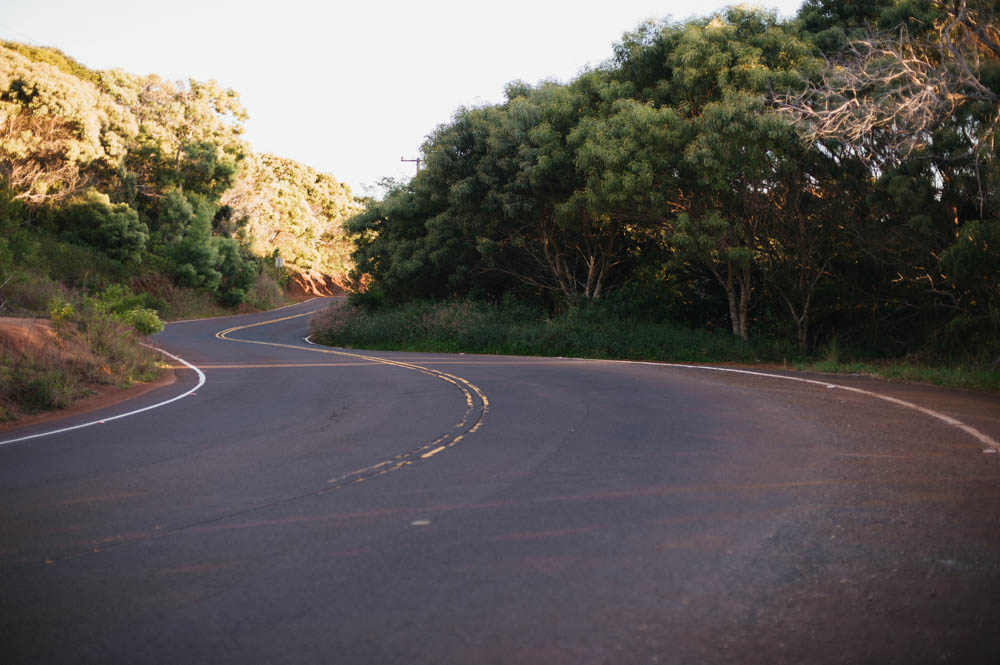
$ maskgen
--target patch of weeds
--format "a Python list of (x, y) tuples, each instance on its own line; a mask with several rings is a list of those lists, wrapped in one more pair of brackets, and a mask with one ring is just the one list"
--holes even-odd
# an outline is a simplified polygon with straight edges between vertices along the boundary
[(796, 365), (798, 369), (835, 374), (857, 374), (881, 377), (886, 379), (925, 383), (947, 387), (955, 387), (1000, 392), (1000, 368), (970, 364), (939, 365), (897, 361), (855, 361), (833, 362), (828, 360), (813, 362), (801, 362)]
[(275, 279), (266, 271), (262, 271), (247, 294), (246, 302), (251, 308), (259, 310), (268, 310), (276, 308), (284, 302), (284, 294), (281, 287)]
[(34, 334), (21, 339), (16, 337), (0, 339), (0, 418), (11, 419), (42, 410), (65, 408), (75, 400), (93, 392), (93, 386), (110, 385), (125, 388), (133, 383), (154, 380), (159, 372), (156, 352), (142, 345), (142, 336), (163, 326), (152, 310), (137, 308), (116, 312), (109, 302), (125, 302), (108, 297), (82, 298), (67, 294), (68, 299), (61, 296), (51, 299), (48, 308), (52, 333), (40, 323)]

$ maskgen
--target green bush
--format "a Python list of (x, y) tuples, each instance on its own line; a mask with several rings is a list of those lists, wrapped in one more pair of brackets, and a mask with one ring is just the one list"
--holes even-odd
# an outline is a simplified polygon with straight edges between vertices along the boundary
[(93, 288), (116, 282), (122, 282), (128, 277), (129, 271), (123, 264), (92, 247), (72, 244), (51, 236), (37, 235), (37, 254), (36, 263), (25, 265), (70, 288)]
[(113, 284), (107, 287), (90, 299), (91, 305), (101, 312), (121, 313), (137, 309), (158, 309), (162, 305), (156, 297), (149, 293), (134, 293), (130, 288), (123, 284)]
[(158, 214), (154, 223), (156, 241), (161, 244), (171, 244), (180, 240), (195, 214), (195, 209), (182, 192), (175, 190), (168, 193), (159, 203)]
[(230, 238), (215, 237), (211, 239), (216, 243), (218, 255), (217, 267), (221, 275), (219, 290), (221, 301), (228, 306), (236, 306), (245, 301), (248, 292), (253, 286), (261, 270), (261, 262), (240, 246), (238, 242)]
[(128, 310), (117, 315), (118, 319), (132, 326), (139, 335), (146, 336), (152, 335), (163, 331), (164, 324), (160, 319), (155, 310), (143, 308)]
[(117, 316), (95, 311), (91, 311), (79, 319), (77, 323), (80, 338), (95, 356), (101, 360), (107, 369), (106, 376), (91, 376), (89, 380), (126, 386), (134, 381), (146, 381), (156, 377), (156, 353), (141, 345), (134, 327)]
[(130, 310), (124, 314), (111, 314), (88, 305), (86, 300), (80, 308), (60, 297), (51, 302), (54, 326), (59, 336), (59, 341), (46, 341), (39, 346), (13, 347), (0, 343), (0, 419), (9, 420), (36, 411), (66, 407), (74, 400), (92, 392), (92, 386), (100, 384), (126, 387), (135, 381), (148, 381), (156, 377), (158, 370), (156, 352), (141, 345), (137, 334), (147, 334), (163, 326), (152, 310)]
[(139, 220), (137, 212), (125, 203), (111, 204), (109, 196), (92, 189), (81, 198), (74, 201), (55, 213), (56, 220), (64, 235), (70, 240), (87, 244), (101, 251), (113, 259), (124, 262), (136, 262), (140, 260), (149, 236), (148, 228)]
[(68, 290), (60, 284), (45, 276), (32, 271), (26, 271), (6, 284), (0, 297), (5, 315), (26, 315), (47, 316), (49, 303), (56, 298), (65, 299), (68, 295)]
[(168, 247), (167, 254), (175, 266), (174, 275), (178, 284), (187, 287), (200, 288), (214, 293), (218, 287), (222, 278), (222, 273), (217, 269), (218, 259), (218, 248), (211, 235), (211, 217), (199, 208), (200, 212), (191, 218), (180, 240)]
[(835, 338), (821, 349), (822, 361), (809, 364), (790, 340), (752, 339), (747, 343), (726, 332), (716, 333), (661, 322), (608, 318), (603, 305), (577, 306), (553, 317), (520, 305), (493, 306), (467, 302), (430, 303), (417, 301), (394, 307), (383, 306), (373, 312), (360, 305), (339, 302), (314, 316), (309, 325), (315, 342), (342, 347), (433, 352), (457, 352), (683, 362), (793, 363), (797, 368), (828, 372), (863, 372), (883, 377), (1000, 391), (1000, 369), (991, 364), (948, 366), (930, 366), (908, 363), (843, 361), (845, 352)]
[(246, 299), (246, 293), (243, 289), (233, 288), (222, 293), (220, 297), (222, 304), (228, 307), (235, 307), (243, 303)]
[(59, 325), (71, 321), (77, 317), (77, 312), (72, 304), (60, 298), (55, 298), (49, 304), (48, 309), (49, 317), (54, 324)]

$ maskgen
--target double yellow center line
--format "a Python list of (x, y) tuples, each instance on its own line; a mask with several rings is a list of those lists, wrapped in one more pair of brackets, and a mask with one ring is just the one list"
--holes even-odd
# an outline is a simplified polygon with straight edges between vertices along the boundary
[[(370, 478), (396, 470), (415, 462), (428, 459), (456, 445), (469, 435), (479, 431), (489, 410), (489, 400), (481, 389), (464, 378), (442, 371), (415, 364), (319, 346), (305, 346), (236, 338), (228, 336), (239, 331), (308, 316), (315, 313), (311, 311), (252, 324), (232, 327), (218, 332), (215, 336), (221, 340), (290, 349), (337, 356), (395, 367), (424, 374), (451, 384), (463, 394), (466, 406), (463, 416), (450, 430), (432, 441), (421, 444), (405, 452), (375, 464), (343, 474), (329, 480), (328, 484), (333, 487), (362, 482)], [(241, 367), (284, 367), (300, 365), (247, 365)], [(308, 364), (303, 366), (327, 366), (319, 364)], [(240, 366), (225, 366), (231, 368)]]

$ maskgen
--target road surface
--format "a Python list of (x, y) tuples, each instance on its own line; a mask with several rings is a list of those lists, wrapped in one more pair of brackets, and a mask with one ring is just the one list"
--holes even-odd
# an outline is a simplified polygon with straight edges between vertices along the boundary
[[(808, 377), (816, 383), (700, 368), (577, 360), (328, 350), (305, 342), (307, 312), (326, 304), (318, 299), (276, 312), (168, 325), (152, 342), (201, 370), (178, 369), (178, 382), (109, 410), (4, 433), (8, 440), (105, 419), (101, 424), (0, 445), (0, 626), (2, 663), (253, 663), (419, 664), (857, 663), (1000, 663), (1000, 453), (1000, 401), (995, 396), (849, 377)], [(170, 400), (195, 388), (187, 397), (123, 418), (107, 418)]]

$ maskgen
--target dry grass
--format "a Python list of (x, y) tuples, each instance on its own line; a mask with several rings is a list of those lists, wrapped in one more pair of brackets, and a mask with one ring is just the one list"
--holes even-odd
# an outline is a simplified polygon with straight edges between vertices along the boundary
[(157, 374), (157, 356), (151, 349), (141, 346), (139, 338), (131, 327), (109, 316), (94, 314), (74, 320), (67, 320), (52, 328), (44, 321), (35, 322), (31, 327), (5, 325), (0, 329), (0, 378), (0, 420), (13, 420), (38, 411), (65, 408), (75, 400), (91, 394), (95, 386), (110, 385), (124, 388), (135, 382), (152, 380)]

